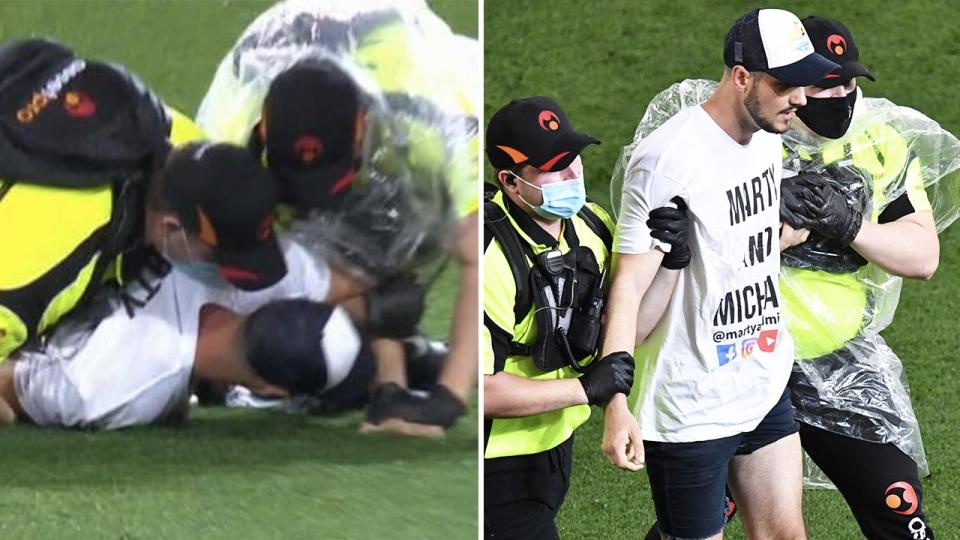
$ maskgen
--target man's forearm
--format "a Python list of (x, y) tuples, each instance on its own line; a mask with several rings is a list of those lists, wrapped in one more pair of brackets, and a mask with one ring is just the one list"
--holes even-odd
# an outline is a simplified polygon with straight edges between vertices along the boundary
[(534, 380), (502, 372), (484, 377), (484, 416), (490, 418), (506, 418), (530, 416), (577, 405), (587, 404), (588, 400), (581, 383), (575, 378), (547, 380)]
[(605, 316), (605, 329), (602, 347), (602, 357), (617, 351), (631, 352), (635, 349), (638, 316), (640, 304), (659, 267), (663, 254), (658, 249), (647, 253), (638, 255), (620, 255), (615, 268), (612, 285), (608, 294), (609, 302)]
[(406, 362), (403, 343), (397, 339), (378, 338), (372, 340), (370, 344), (375, 359), (376, 369), (375, 383), (379, 385), (393, 383), (403, 387), (407, 386)]
[(646, 294), (641, 301), (637, 317), (636, 346), (640, 345), (660, 322), (669, 304), (680, 275), (680, 270), (670, 270), (661, 266), (657, 271)]
[(330, 285), (326, 297), (323, 301), (330, 304), (339, 304), (362, 296), (371, 289), (371, 285), (357, 277), (347, 272), (338, 269), (332, 268), (330, 274)]
[(478, 347), (476, 331), (479, 323), (478, 313), (478, 269), (474, 266), (463, 266), (460, 272), (460, 288), (452, 322), (449, 358), (438, 381), (463, 400), (468, 398), (476, 382)]
[(449, 358), (438, 381), (465, 402), (476, 385), (477, 369), (477, 359), (479, 352), (477, 329), (479, 325), (479, 302), (478, 298), (479, 278), (478, 258), (479, 240), (479, 220), (477, 214), (473, 213), (465, 218), (458, 228), (458, 239), (456, 247), (456, 256), (460, 263), (460, 283), (458, 295), (455, 305), (450, 336)]
[(916, 212), (891, 223), (880, 224), (864, 221), (860, 231), (851, 246), (865, 258), (891, 274), (907, 278), (928, 279), (932, 277), (937, 268), (939, 260), (939, 244), (932, 215), (928, 212)]

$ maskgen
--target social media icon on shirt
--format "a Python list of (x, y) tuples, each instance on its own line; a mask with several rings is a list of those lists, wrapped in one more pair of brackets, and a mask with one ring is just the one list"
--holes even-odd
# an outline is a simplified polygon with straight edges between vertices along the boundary
[(730, 344), (725, 344), (717, 345), (716, 347), (719, 360), (719, 365), (722, 366), (737, 358), (737, 350), (736, 343), (732, 343)]
[(776, 349), (778, 334), (778, 330), (776, 329), (762, 330), (758, 336), (758, 348), (764, 352), (772, 352)]

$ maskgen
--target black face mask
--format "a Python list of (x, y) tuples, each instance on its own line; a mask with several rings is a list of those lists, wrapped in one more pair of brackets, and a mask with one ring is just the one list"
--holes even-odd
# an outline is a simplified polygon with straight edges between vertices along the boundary
[(838, 139), (846, 133), (850, 125), (857, 96), (857, 92), (853, 91), (845, 97), (827, 98), (817, 98), (807, 97), (807, 105), (796, 110), (796, 114), (806, 126), (819, 135), (832, 139)]

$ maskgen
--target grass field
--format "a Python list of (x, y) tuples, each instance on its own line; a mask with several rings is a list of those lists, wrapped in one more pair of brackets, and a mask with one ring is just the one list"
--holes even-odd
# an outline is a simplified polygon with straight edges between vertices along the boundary
[[(477, 417), (472, 411), (440, 442), (360, 435), (355, 431), (361, 415), (306, 418), (259, 412), (200, 409), (183, 429), (152, 428), (110, 433), (71, 432), (18, 426), (0, 433), (0, 538), (95, 538), (99, 539), (274, 538), (475, 538), (477, 527)], [(7, 1), (0, 3), (0, 39), (47, 35), (74, 47), (81, 55), (124, 63), (173, 106), (193, 114), (219, 61), (245, 26), (270, 2), (158, 2)], [(447, 272), (429, 294), (426, 329), (435, 336), (446, 336), (456, 284), (455, 272)], [(478, 25), (475, 1), (444, 0), (430, 3), (460, 33), (476, 37)]]
[[(606, 203), (611, 171), (621, 147), (630, 140), (648, 101), (659, 91), (684, 78), (720, 78), (723, 38), (733, 21), (756, 4), (745, 2), (683, 1), (613, 1), (585, 3), (575, 0), (555, 0), (551, 2), (488, 0), (485, 4), (485, 119), (511, 98), (545, 94), (559, 101), (577, 128), (602, 140), (602, 146), (590, 148), (583, 153), (589, 194)], [(960, 452), (955, 443), (960, 423), (960, 390), (955, 361), (960, 342), (956, 313), (960, 292), (960, 226), (955, 225), (941, 236), (941, 259), (939, 273), (928, 283), (905, 282), (896, 322), (883, 334), (906, 364), (932, 474), (924, 483), (928, 519), (938, 538), (960, 538)], [(926, 113), (954, 133), (960, 132), (960, 105), (957, 100), (956, 79), (960, 71), (960, 32), (951, 14), (958, 5), (925, 0), (914, 0), (900, 4), (870, 1), (781, 3), (802, 17), (812, 13), (845, 21), (857, 39), (862, 61), (879, 80), (863, 84), (865, 95), (882, 96)], [(645, 474), (632, 475), (615, 470), (599, 451), (603, 415), (595, 408), (593, 417), (577, 434), (572, 487), (558, 521), (564, 538), (639, 538), (655, 519)], [(806, 491), (804, 503), (809, 538), (854, 539), (861, 535), (841, 497), (834, 491)], [(742, 528), (737, 522), (728, 529), (728, 538), (744, 538)]]

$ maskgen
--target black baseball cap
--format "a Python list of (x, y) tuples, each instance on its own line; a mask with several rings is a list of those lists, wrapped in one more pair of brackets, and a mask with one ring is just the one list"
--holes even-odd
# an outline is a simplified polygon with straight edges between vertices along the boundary
[(816, 52), (803, 25), (796, 16), (788, 11), (777, 9), (754, 9), (738, 19), (727, 33), (724, 45), (724, 62), (727, 67), (742, 66), (750, 71), (762, 71), (768, 73), (789, 86), (800, 87), (813, 85), (840, 66)]
[(325, 336), (325, 328), (333, 313), (334, 307), (302, 299), (292, 299), (273, 302), (263, 306), (250, 315), (244, 324), (243, 334), (246, 361), (260, 377), (271, 384), (287, 389), (292, 394), (315, 394), (327, 385), (328, 377), (327, 360), (324, 345), (324, 339), (336, 339), (336, 336)]
[(178, 216), (186, 229), (197, 236), (210, 248), (224, 278), (240, 289), (257, 290), (273, 285), (286, 274), (285, 260), (273, 229), (274, 211), (278, 201), (276, 184), (269, 172), (262, 168), (245, 148), (225, 143), (215, 144), (190, 143), (173, 151), (163, 171), (162, 194), (164, 200)]
[(324, 209), (334, 207), (350, 189), (358, 163), (354, 151), (359, 138), (363, 136), (365, 108), (362, 103), (360, 91), (350, 75), (330, 60), (309, 59), (296, 64), (276, 77), (271, 84), (264, 103), (264, 121), (266, 125), (266, 139), (265, 144), (267, 165), (281, 183), (281, 197), (284, 201), (306, 209)]
[(512, 101), (494, 114), (486, 129), (486, 153), (492, 166), (497, 169), (506, 169), (522, 164), (528, 164), (546, 172), (559, 171), (567, 168), (586, 146), (601, 143), (596, 138), (575, 131), (562, 108), (550, 98), (539, 96)]
[(850, 32), (847, 27), (838, 21), (814, 16), (809, 16), (801, 20), (817, 53), (841, 66), (827, 75), (815, 85), (822, 88), (829, 88), (847, 83), (854, 77), (863, 76), (874, 82), (874, 76), (859, 61), (859, 51)]

